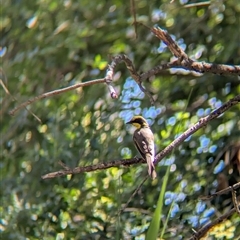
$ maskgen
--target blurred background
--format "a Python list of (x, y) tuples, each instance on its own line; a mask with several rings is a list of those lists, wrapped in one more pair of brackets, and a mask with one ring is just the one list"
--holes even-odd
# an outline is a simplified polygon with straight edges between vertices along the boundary
[[(58, 163), (59, 159), (69, 167), (84, 166), (126, 158), (134, 157), (138, 154), (132, 142), (133, 128), (124, 124), (134, 115), (142, 115), (147, 119), (155, 135), (157, 151), (162, 150), (190, 126), (233, 97), (240, 93), (239, 77), (230, 75), (198, 74), (179, 69), (171, 69), (149, 79), (144, 84), (156, 100), (155, 105), (151, 105), (148, 97), (143, 94), (132, 79), (124, 64), (117, 66), (114, 81), (114, 85), (119, 95), (118, 99), (112, 100), (105, 84), (94, 85), (35, 102), (26, 109), (22, 109), (13, 116), (9, 116), (9, 111), (21, 103), (40, 94), (82, 82), (104, 77), (107, 65), (115, 55), (123, 53), (132, 59), (139, 73), (144, 72), (159, 64), (171, 61), (173, 57), (168, 48), (147, 29), (141, 25), (137, 26), (137, 37), (133, 23), (134, 19), (130, 1), (40, 0), (36, 1), (20, 0), (1, 2), (1, 86), (0, 90), (1, 110), (0, 161), (1, 177), (1, 213), (0, 228), (2, 239), (144, 239), (155, 209), (166, 169), (171, 165), (161, 218), (163, 224), (169, 216), (166, 229), (163, 235), (163, 239), (185, 239), (202, 226), (232, 208), (231, 194), (226, 194), (208, 201), (201, 201), (199, 197), (207, 195), (239, 181), (240, 161), (240, 105), (236, 105), (190, 137), (170, 155), (160, 162), (157, 167), (158, 178), (155, 182), (148, 179), (121, 215), (117, 215), (122, 205), (126, 203), (135, 189), (147, 174), (146, 164), (112, 168), (106, 170), (61, 177), (41, 181), (41, 175), (61, 169)], [(172, 3), (168, 0), (157, 1), (135, 0), (136, 20), (148, 26), (158, 26), (167, 30), (188, 55), (194, 60), (234, 65), (240, 65), (240, 2), (236, 0), (231, 1), (215, 0), (207, 2), (198, 1), (176, 0)], [(218, 228), (213, 229), (208, 239), (233, 239), (240, 235), (240, 229), (236, 227), (240, 220), (236, 214)]]

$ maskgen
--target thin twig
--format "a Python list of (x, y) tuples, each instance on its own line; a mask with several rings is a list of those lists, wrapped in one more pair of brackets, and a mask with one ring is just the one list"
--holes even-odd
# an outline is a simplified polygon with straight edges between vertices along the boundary
[(103, 79), (98, 79), (82, 83), (80, 83), (64, 88), (60, 89), (45, 93), (28, 100), (29, 101), (24, 102), (16, 107), (8, 113), (11, 115), (14, 115), (17, 111), (41, 99), (53, 96), (58, 95), (65, 92), (78, 88), (87, 86), (95, 84), (104, 83), (105, 81), (104, 77)]
[[(7, 95), (8, 94), (14, 101), (18, 102), (18, 100), (13, 96), (5, 85), (2, 79), (0, 79), (0, 84), (3, 88)], [(40, 123), (42, 123), (41, 119), (35, 114), (30, 110), (25, 107), (28, 112), (33, 115), (34, 118)], [(0, 110), (0, 114), (2, 113)]]
[(137, 32), (137, 27), (138, 23), (137, 25), (136, 15), (135, 0), (131, 0), (130, 3), (131, 1), (131, 12), (133, 15), (134, 20), (133, 23), (135, 31), (135, 33), (136, 39), (138, 37)]
[(236, 212), (240, 215), (240, 211), (239, 204), (237, 198), (236, 192), (232, 186), (232, 192), (231, 190), (232, 196), (232, 201)]
[(149, 175), (147, 175), (142, 181), (139, 185), (131, 195), (127, 202), (125, 203), (123, 207), (119, 210), (118, 215), (120, 215), (127, 207), (132, 200), (139, 190), (143, 185), (149, 177)]
[(240, 182), (237, 183), (232, 186), (230, 186), (219, 191), (207, 196), (201, 196), (200, 199), (205, 201), (206, 200), (210, 200), (217, 196), (228, 193), (228, 192), (233, 191), (234, 191), (240, 187)]

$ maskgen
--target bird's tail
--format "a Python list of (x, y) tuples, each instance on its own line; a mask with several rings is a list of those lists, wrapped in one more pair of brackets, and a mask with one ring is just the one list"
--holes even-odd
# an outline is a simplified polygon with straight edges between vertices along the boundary
[(155, 167), (153, 162), (154, 158), (149, 154), (146, 154), (146, 159), (148, 166), (148, 172), (152, 179), (155, 179), (157, 176), (157, 172), (156, 174)]

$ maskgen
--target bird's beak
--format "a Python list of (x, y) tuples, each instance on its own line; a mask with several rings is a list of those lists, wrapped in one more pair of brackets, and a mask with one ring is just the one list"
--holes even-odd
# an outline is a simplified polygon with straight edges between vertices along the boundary
[(125, 123), (127, 124), (131, 124), (133, 122), (130, 121), (128, 122)]

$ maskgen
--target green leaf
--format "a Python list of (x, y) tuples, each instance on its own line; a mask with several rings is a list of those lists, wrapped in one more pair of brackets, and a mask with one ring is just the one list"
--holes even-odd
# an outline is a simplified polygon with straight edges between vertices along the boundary
[[(156, 209), (153, 215), (153, 217), (146, 235), (146, 240), (152, 240), (157, 239), (160, 228), (160, 223), (164, 201), (164, 196), (166, 191), (167, 185), (170, 169), (170, 164), (167, 169), (166, 173), (163, 179), (163, 182), (161, 190), (159, 196)], [(164, 233), (160, 234), (163, 235), (163, 234)]]

